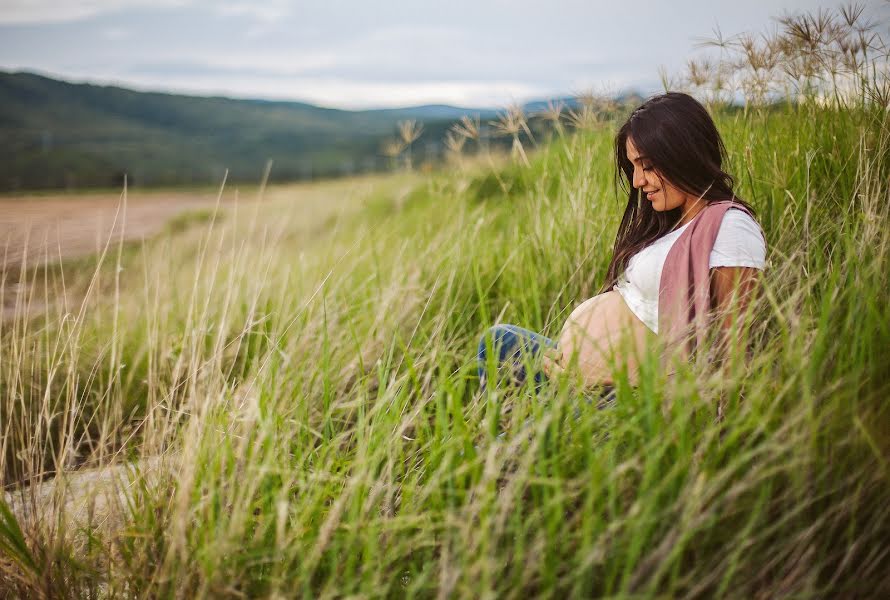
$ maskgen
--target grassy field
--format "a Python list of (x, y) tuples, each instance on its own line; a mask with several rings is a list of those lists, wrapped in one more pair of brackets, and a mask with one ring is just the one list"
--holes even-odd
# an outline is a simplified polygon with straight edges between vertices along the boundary
[[(361, 209), (335, 218), (313, 219), (297, 204), (282, 198), (201, 220), (137, 246), (114, 246), (98, 258), (40, 272), (48, 291), (83, 285), (84, 306), (55, 303), (38, 317), (0, 324), (0, 480), (10, 492), (0, 511), (0, 590), (9, 597), (383, 597), (886, 597), (890, 592), (890, 404), (890, 116), (883, 105), (799, 103), (744, 110), (714, 110), (741, 196), (756, 208), (770, 247), (763, 292), (752, 316), (752, 352), (718, 365), (689, 366), (668, 379), (653, 356), (644, 361), (639, 386), (630, 388), (617, 366), (617, 402), (599, 411), (562, 380), (540, 390), (477, 392), (475, 350), (480, 334), (494, 322), (512, 322), (554, 336), (573, 307), (599, 290), (624, 201), (613, 185), (613, 120), (555, 138), (520, 163), (382, 180), (357, 202)], [(77, 516), (67, 510), (64, 477), (47, 500), (25, 484), (54, 472), (130, 464), (113, 486), (81, 495)]]

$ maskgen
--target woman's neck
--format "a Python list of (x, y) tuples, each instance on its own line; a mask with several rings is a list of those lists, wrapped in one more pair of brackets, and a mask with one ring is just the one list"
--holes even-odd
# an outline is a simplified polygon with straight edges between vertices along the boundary
[(681, 227), (687, 224), (707, 206), (707, 201), (700, 197), (688, 196), (686, 202), (681, 207), (681, 216), (677, 227)]

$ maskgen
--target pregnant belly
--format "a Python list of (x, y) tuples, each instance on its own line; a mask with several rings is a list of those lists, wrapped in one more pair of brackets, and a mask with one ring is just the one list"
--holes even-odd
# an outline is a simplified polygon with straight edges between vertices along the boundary
[(589, 299), (575, 308), (564, 325), (558, 340), (563, 365), (569, 366), (575, 359), (586, 383), (591, 384), (613, 384), (611, 372), (615, 366), (627, 365), (630, 383), (635, 384), (638, 378), (639, 356), (643, 355), (647, 344), (651, 341), (655, 334), (632, 313), (618, 292), (609, 291)]

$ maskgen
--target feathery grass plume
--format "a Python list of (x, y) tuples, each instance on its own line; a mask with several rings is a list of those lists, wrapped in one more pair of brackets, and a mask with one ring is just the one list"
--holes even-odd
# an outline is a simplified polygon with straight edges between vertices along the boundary
[(381, 144), (381, 153), (385, 156), (390, 159), (390, 168), (395, 168), (398, 158), (406, 148), (406, 145), (402, 139), (392, 138), (387, 138)]
[(565, 109), (565, 102), (560, 99), (555, 101), (551, 99), (547, 103), (546, 107), (540, 111), (536, 115), (546, 122), (550, 123), (552, 129), (557, 135), (560, 138), (564, 137), (564, 128), (562, 122), (563, 113)]
[(884, 107), (885, 111), (890, 110), (890, 73), (886, 72), (878, 72), (875, 78), (866, 82), (863, 86), (865, 101), (877, 106)]
[(600, 100), (599, 94), (592, 89), (589, 88), (581, 90), (574, 95), (577, 105), (589, 107), (595, 110), (599, 108)]
[(615, 112), (619, 109), (619, 104), (616, 98), (618, 92), (615, 88), (608, 85), (603, 85), (595, 97), (595, 102), (594, 106), (603, 118), (605, 120), (613, 116)]
[(481, 123), (480, 115), (476, 114), (475, 116), (463, 115), (458, 122), (452, 125), (451, 128), (455, 135), (467, 140), (472, 140), (475, 146), (475, 151), (485, 156), (487, 161), (493, 166), (487, 139), (488, 135)]
[(816, 16), (808, 13), (782, 16), (779, 21), (783, 27), (782, 49), (784, 56), (783, 64), (786, 74), (791, 77), (801, 96), (801, 100), (805, 102), (818, 100), (826, 79), (824, 71), (824, 56), (827, 44), (828, 29), (830, 21), (827, 15), (820, 9)]
[(399, 136), (404, 148), (406, 159), (406, 166), (409, 171), (412, 169), (412, 145), (421, 135), (423, 131), (423, 123), (419, 124), (413, 119), (398, 121), (397, 125)]
[(719, 59), (714, 65), (710, 85), (703, 91), (704, 99), (710, 109), (715, 110), (728, 106), (732, 103), (734, 94), (733, 72), (731, 66)]
[[(733, 40), (725, 36), (719, 26), (715, 24), (711, 37), (705, 36), (697, 37), (694, 48), (716, 48), (718, 53), (711, 63), (711, 67), (709, 71), (709, 82), (703, 83), (700, 98), (707, 103), (709, 107), (715, 108), (732, 103), (737, 87), (735, 74), (737, 69), (731, 62), (733, 51), (732, 44)], [(664, 72), (660, 75), (663, 82), (669, 76)]]
[[(837, 44), (844, 44), (842, 26), (838, 23), (834, 14), (827, 10), (820, 9), (815, 13), (786, 14), (776, 20), (782, 25), (782, 36), (779, 42), (782, 53), (782, 62), (784, 71), (798, 91), (802, 101), (821, 101), (827, 92), (833, 94), (836, 100), (840, 100), (837, 83), (838, 67), (843, 63), (833, 46)], [(830, 82), (831, 88), (825, 88)]]
[[(699, 42), (695, 46), (720, 48), (720, 53), (715, 72), (711, 74), (712, 89), (728, 89), (730, 98), (736, 89), (743, 94), (746, 107), (762, 105), (781, 97), (801, 103), (816, 102), (831, 102), (839, 108), (867, 102), (886, 106), (888, 69), (887, 46), (874, 20), (866, 19), (864, 5), (849, 3), (834, 12), (822, 9), (812, 12), (785, 14), (775, 19), (779, 28), (758, 36), (747, 32), (726, 39), (717, 27), (714, 36)], [(700, 88), (705, 85), (703, 70), (696, 64), (689, 88), (690, 92), (707, 98)]]
[[(717, 48), (719, 54), (711, 60), (703, 59), (710, 63), (707, 69), (697, 68), (698, 64), (694, 59), (690, 59), (687, 67), (689, 74), (686, 78), (690, 85), (680, 87), (696, 96), (711, 108), (716, 108), (726, 105), (731, 104), (739, 88), (737, 75), (738, 65), (734, 63), (734, 44), (735, 38), (729, 38), (724, 35), (718, 24), (712, 29), (712, 36), (701, 36), (695, 38), (694, 48), (699, 49)], [(663, 66), (660, 70), (660, 75), (663, 85), (671, 78)], [(708, 73), (708, 81), (704, 82), (699, 80), (706, 69)], [(698, 83), (698, 90), (692, 88)]]
[(708, 58), (698, 60), (694, 59), (688, 59), (687, 64), (686, 80), (687, 84), (691, 90), (700, 94), (703, 92), (710, 91), (710, 87), (716, 66)]
[(613, 111), (617, 110), (617, 103), (615, 99), (615, 91), (606, 86), (602, 86), (597, 90), (590, 88), (582, 90), (574, 95), (576, 103), (579, 107), (589, 109), (588, 114), (596, 115), (598, 120), (602, 121), (607, 119)]
[(488, 139), (490, 133), (481, 122), (481, 118), (478, 114), (472, 117), (468, 115), (463, 115), (458, 122), (452, 125), (451, 130), (457, 136), (466, 140), (471, 140), (475, 143), (477, 154), (481, 154), (484, 158), (491, 170), (491, 174), (501, 190), (506, 194), (509, 189), (509, 187), (502, 177), (496, 164), (491, 152)]
[(771, 87), (774, 80), (774, 71), (779, 61), (779, 51), (775, 39), (764, 35), (757, 37), (747, 33), (739, 34), (736, 42), (742, 56), (739, 65), (742, 74), (740, 86), (746, 98), (746, 102), (755, 105), (764, 105), (770, 97)]
[(841, 7), (836, 14), (826, 11), (786, 15), (778, 19), (783, 28), (783, 48), (787, 74), (801, 91), (802, 99), (824, 102), (832, 100), (836, 106), (847, 106), (852, 103), (879, 102), (883, 93), (872, 94), (869, 90), (879, 90), (888, 73), (887, 48), (886, 42), (878, 29), (878, 22), (865, 18), (865, 6), (851, 3)]
[(662, 88), (664, 92), (677, 91), (684, 89), (682, 75), (673, 75), (670, 73), (665, 65), (659, 65), (658, 69), (657, 69)]
[(604, 121), (604, 111), (606, 106), (610, 106), (611, 99), (604, 94), (598, 93), (590, 89), (586, 89), (581, 91), (575, 95), (576, 104), (575, 108), (569, 108), (567, 112), (567, 120), (573, 129), (584, 131), (594, 131), (602, 128)]
[(889, 72), (887, 67), (890, 62), (890, 49), (878, 31), (876, 22), (865, 17), (865, 5), (851, 2), (839, 8), (838, 30), (835, 35), (834, 59), (839, 66), (839, 83), (833, 79), (835, 89), (841, 88), (841, 92), (835, 95), (838, 104), (855, 101), (856, 96), (876, 104), (886, 106), (889, 99), (885, 92)]
[(470, 139), (479, 143), (480, 139), (481, 126), (479, 114), (474, 118), (464, 114), (459, 121), (452, 126), (452, 130), (458, 135), (466, 139)]
[(567, 112), (567, 119), (569, 123), (575, 130), (586, 131), (594, 131), (599, 129), (602, 125), (598, 112), (592, 105), (580, 104), (575, 108), (570, 108)]
[(463, 149), (468, 138), (455, 132), (453, 127), (447, 131), (444, 139), (444, 143), (449, 161), (456, 163), (460, 169), (462, 167), (462, 157)]
[(694, 36), (695, 43), (693, 45), (694, 48), (706, 48), (713, 47), (719, 49), (719, 55), (718, 60), (722, 62), (727, 60), (732, 51), (731, 46), (732, 39), (725, 36), (717, 23), (712, 30), (712, 36)]
[(512, 138), (511, 155), (514, 159), (519, 158), (525, 166), (529, 166), (529, 161), (520, 138), (521, 133), (525, 133), (532, 142), (534, 142), (534, 138), (529, 128), (525, 114), (522, 108), (516, 104), (510, 104), (503, 112), (499, 113), (498, 118), (490, 123), (493, 127), (497, 135)]

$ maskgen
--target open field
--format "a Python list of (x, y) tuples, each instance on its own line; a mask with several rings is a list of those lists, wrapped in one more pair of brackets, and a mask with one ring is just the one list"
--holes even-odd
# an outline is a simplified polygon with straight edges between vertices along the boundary
[[(64, 194), (31, 194), (20, 196), (0, 196), (0, 239), (3, 249), (0, 271), (6, 274), (1, 318), (8, 321), (27, 307), (32, 317), (46, 300), (45, 294), (34, 291), (35, 284), (17, 276), (24, 266), (56, 264), (101, 253), (106, 246), (114, 247), (120, 242), (132, 242), (147, 239), (169, 229), (176, 232), (209, 220), (216, 213), (220, 220), (238, 204), (242, 210), (251, 210), (258, 199), (267, 204), (287, 206), (300, 212), (307, 230), (320, 228), (331, 219), (361, 210), (384, 178), (377, 175), (321, 182), (271, 186), (262, 190), (256, 186), (223, 186), (218, 190), (141, 190), (112, 192)], [(411, 189), (403, 187), (399, 194)]]
[(165, 228), (144, 243), (113, 244), (101, 253), (22, 271), (35, 299), (48, 298), (32, 314), (29, 302), (0, 328), (0, 597), (223, 598), (342, 597), (887, 598), (890, 592), (890, 224), (890, 85), (863, 79), (860, 96), (802, 96), (789, 103), (758, 104), (756, 87), (745, 109), (711, 105), (740, 197), (752, 203), (767, 238), (769, 260), (750, 320), (750, 349), (718, 362), (682, 363), (668, 375), (654, 347), (642, 350), (640, 382), (632, 387), (620, 360), (611, 365), (617, 391), (613, 405), (600, 411), (568, 375), (540, 388), (478, 390), (475, 354), (480, 334), (494, 323), (515, 323), (553, 336), (574, 306), (599, 291), (627, 196), (615, 188), (613, 135), (626, 107), (574, 116), (572, 131), (555, 115), (551, 141), (505, 165), (382, 178), (358, 192), (320, 190), (311, 213), (289, 194), (270, 189), (255, 202), (226, 204), (224, 212)]
[[(98, 584), (110, 595), (210, 596), (339, 595), (475, 595), (478, 590), (602, 594), (738, 595), (840, 591), (868, 597), (888, 590), (884, 570), (890, 524), (888, 497), (888, 329), (888, 134), (887, 122), (813, 107), (719, 116), (742, 197), (752, 201), (766, 230), (771, 256), (752, 359), (665, 379), (652, 364), (637, 389), (620, 383), (614, 409), (575, 412), (578, 399), (567, 387), (480, 396), (475, 391), (473, 350), (481, 330), (497, 321), (518, 323), (552, 334), (573, 305), (597, 291), (620, 211), (610, 183), (610, 129), (567, 137), (532, 157), (531, 166), (380, 181), (351, 216), (327, 218), (338, 199), (320, 200), (312, 219), (288, 196), (267, 198), (188, 228), (69, 264), (67, 270), (41, 270), (47, 289), (57, 289), (59, 277), (83, 291), (86, 309), (55, 304), (32, 319), (7, 322), (2, 334), (2, 474), (21, 523), (26, 553), (4, 565), (18, 589), (85, 591)], [(57, 474), (49, 491), (30, 485), (49, 473)]]
[(374, 183), (386, 177), (375, 175), (365, 177), (271, 186), (263, 191), (254, 186), (221, 187), (219, 191), (207, 189), (191, 191), (139, 189), (127, 192), (125, 205), (123, 191), (67, 194), (51, 193), (0, 196), (0, 239), (4, 246), (3, 264), (7, 267), (20, 267), (23, 261), (40, 264), (100, 253), (105, 244), (143, 239), (157, 233), (174, 218), (190, 211), (207, 212), (219, 203), (223, 211), (236, 200), (243, 205), (256, 202), (261, 195), (263, 202), (291, 201), (297, 203), (308, 219), (324, 220), (343, 211), (361, 209), (361, 195), (373, 190)]

